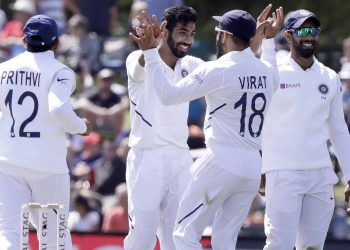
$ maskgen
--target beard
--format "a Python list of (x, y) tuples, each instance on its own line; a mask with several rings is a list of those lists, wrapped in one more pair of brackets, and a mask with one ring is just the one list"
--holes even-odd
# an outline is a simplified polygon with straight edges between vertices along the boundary
[(221, 57), (221, 56), (225, 54), (223, 46), (223, 43), (221, 42), (223, 35), (223, 33), (222, 33), (218, 35), (220, 36), (219, 37), (217, 41), (216, 42), (216, 53), (217, 59)]
[[(180, 51), (177, 49), (177, 46), (179, 43), (176, 44), (174, 40), (170, 34), (169, 35), (167, 40), (167, 44), (174, 56), (176, 56), (178, 58), (183, 58), (185, 55), (186, 57), (187, 51), (186, 52)], [(186, 45), (188, 45), (187, 43)]]
[(298, 43), (294, 40), (293, 41), (293, 46), (296, 51), (301, 57), (305, 58), (309, 58), (313, 56), (315, 51), (317, 48), (318, 44), (317, 42), (313, 42), (314, 44), (315, 45), (310, 48), (303, 48), (302, 43), (302, 41)]

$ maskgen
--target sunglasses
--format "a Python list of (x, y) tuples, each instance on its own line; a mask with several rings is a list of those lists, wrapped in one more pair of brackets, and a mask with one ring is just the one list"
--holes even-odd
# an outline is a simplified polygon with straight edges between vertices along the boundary
[(303, 28), (291, 29), (291, 31), (295, 33), (298, 37), (307, 37), (309, 35), (313, 36), (311, 37), (316, 37), (320, 32), (320, 28), (308, 27)]
[(220, 28), (216, 26), (215, 29), (216, 32), (223, 32), (228, 34), (233, 35), (233, 33), (227, 31)]

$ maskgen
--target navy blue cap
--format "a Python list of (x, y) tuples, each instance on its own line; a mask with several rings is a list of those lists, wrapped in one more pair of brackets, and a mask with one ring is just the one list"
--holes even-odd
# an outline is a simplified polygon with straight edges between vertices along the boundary
[(314, 22), (317, 27), (321, 26), (320, 25), (320, 22), (316, 15), (313, 13), (309, 11), (304, 9), (299, 9), (301, 10), (298, 10), (288, 13), (285, 20), (285, 29), (287, 30), (299, 28), (305, 21), (310, 20)]
[(57, 38), (58, 40), (58, 28), (56, 22), (51, 18), (45, 15), (35, 15), (30, 18), (25, 25), (23, 29), (24, 35), (26, 40), (29, 45), (36, 46), (42, 46), (51, 45)]
[(219, 22), (220, 28), (231, 33), (235, 36), (239, 37), (240, 38), (249, 39), (255, 36), (256, 30), (256, 22), (254, 18), (247, 12), (242, 10), (238, 10), (236, 9), (225, 13), (223, 16), (213, 16), (213, 18)]

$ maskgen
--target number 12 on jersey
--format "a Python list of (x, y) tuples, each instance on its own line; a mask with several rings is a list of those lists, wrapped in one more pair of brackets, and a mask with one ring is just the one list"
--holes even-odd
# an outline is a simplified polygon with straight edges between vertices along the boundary
[[(247, 104), (250, 103), (250, 104), (251, 114), (249, 117), (248, 122), (248, 130), (251, 137), (259, 137), (261, 133), (264, 119), (264, 112), (266, 105), (266, 98), (264, 94), (265, 93), (258, 93), (253, 96), (250, 102), (246, 99), (248, 99), (248, 94), (245, 92), (239, 100), (235, 103), (234, 108), (236, 109), (240, 107), (241, 107), (240, 129), (240, 134), (243, 138), (245, 134), (246, 124), (246, 119), (245, 121), (247, 110)], [(253, 131), (253, 125), (254, 119), (259, 116), (260, 123), (257, 131)], [(258, 108), (260, 107), (257, 105), (262, 99), (262, 107)]]
[[(37, 97), (34, 93), (29, 91), (25, 91), (19, 98), (17, 104), (22, 105), (24, 101), (24, 99), (28, 98), (32, 99), (34, 105), (32, 113), (28, 118), (24, 120), (20, 126), (19, 131), (19, 137), (38, 138), (40, 137), (40, 132), (28, 132), (24, 131), (26, 126), (35, 119), (36, 116), (38, 112), (38, 106), (39, 106)], [(12, 120), (12, 124), (10, 129), (11, 137), (16, 137), (16, 134), (14, 130), (15, 122), (16, 122), (14, 117), (13, 110), (13, 89), (10, 89), (5, 99), (5, 104), (9, 109)]]

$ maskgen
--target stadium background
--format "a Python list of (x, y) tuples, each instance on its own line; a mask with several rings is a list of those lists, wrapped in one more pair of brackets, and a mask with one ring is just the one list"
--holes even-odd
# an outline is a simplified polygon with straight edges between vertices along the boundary
[[(350, 12), (350, 3), (346, 0), (336, 0), (332, 1), (324, 0), (295, 0), (291, 1), (273, 0), (269, 1), (263, 0), (250, 0), (246, 1), (240, 0), (183, 0), (186, 5), (194, 7), (200, 14), (197, 29), (196, 40), (201, 40), (204, 44), (209, 43), (209, 45), (204, 46), (207, 50), (200, 55), (205, 59), (215, 52), (213, 30), (215, 23), (210, 16), (221, 14), (230, 9), (242, 9), (246, 10), (256, 17), (258, 16), (261, 11), (268, 3), (272, 3), (274, 8), (283, 6), (285, 14), (293, 10), (302, 8), (311, 10), (317, 14), (321, 21), (322, 35), (320, 42), (319, 53), (321, 57), (320, 60), (337, 71), (341, 68), (338, 60), (341, 55), (342, 40), (350, 35), (350, 23), (347, 19)], [(118, 0), (118, 7), (119, 11), (118, 18), (121, 25), (115, 35), (125, 35), (123, 27), (127, 26), (128, 19), (130, 10), (133, 0)], [(11, 17), (10, 5), (14, 0), (0, 0), (0, 7)], [(67, 13), (68, 18), (72, 13)]]
[[(292, 10), (303, 8), (308, 9), (316, 13), (320, 19), (322, 31), (321, 38), (317, 55), (318, 59), (336, 71), (339, 71), (341, 66), (340, 59), (342, 55), (342, 43), (344, 39), (350, 35), (350, 23), (347, 19), (350, 12), (350, 4), (345, 0), (336, 0), (332, 1), (322, 0), (318, 1), (306, 0), (282, 1), (271, 1), (253, 0), (245, 1), (209, 0), (184, 0), (184, 4), (194, 7), (199, 13), (199, 19), (197, 25), (197, 29), (196, 40), (191, 53), (205, 60), (210, 59), (215, 52), (214, 30), (215, 22), (210, 16), (221, 14), (233, 8), (246, 10), (256, 17), (268, 3), (272, 3), (274, 7), (283, 6), (285, 14)], [(74, 234), (73, 236), (73, 241), (77, 249), (87, 250), (90, 249), (100, 249), (118, 250), (121, 248), (115, 247), (103, 248), (101, 247), (109, 242), (116, 245), (121, 244), (124, 234)], [(119, 24), (113, 36), (118, 37), (125, 37), (127, 31), (128, 21), (132, 0), (118, 0), (118, 18)], [(238, 242), (238, 249), (261, 249), (264, 241), (264, 237), (241, 237)], [(350, 249), (350, 241), (340, 240), (328, 239), (326, 243), (325, 249), (334, 250)], [(0, 6), (6, 13), (10, 20), (12, 14), (10, 6), (15, 1), (11, 0), (0, 0)], [(343, 196), (342, 192), (343, 188), (341, 185), (336, 185), (336, 195), (340, 201)], [(209, 248), (208, 238), (203, 238), (203, 246)], [(115, 80), (123, 82), (123, 76), (117, 75)], [(36, 244), (32, 233), (31, 240), (34, 247)], [(90, 248), (95, 242), (97, 248)], [(67, 17), (73, 15), (67, 11)], [(124, 127), (128, 127), (128, 121), (126, 121)], [(86, 242), (89, 242), (89, 247), (86, 247)]]

